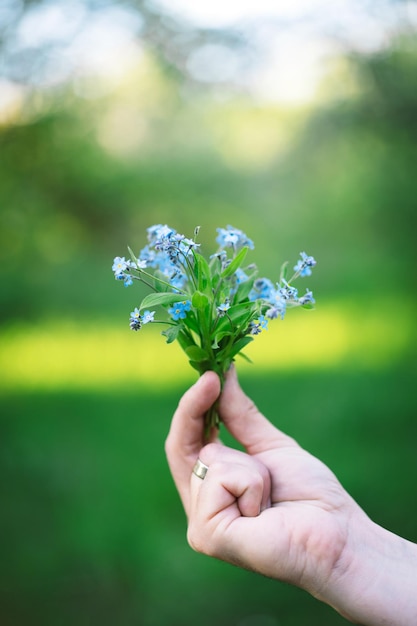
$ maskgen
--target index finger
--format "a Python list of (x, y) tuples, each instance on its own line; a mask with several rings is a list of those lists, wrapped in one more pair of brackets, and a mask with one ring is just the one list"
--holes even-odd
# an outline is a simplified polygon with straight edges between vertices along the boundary
[(168, 436), (165, 445), (165, 449), (168, 461), (173, 478), (182, 500), (185, 510), (188, 511), (190, 480), (193, 467), (200, 451), (204, 444), (204, 415), (217, 399), (220, 393), (220, 380), (214, 372), (208, 371), (200, 377), (198, 381), (183, 395), (174, 414)]

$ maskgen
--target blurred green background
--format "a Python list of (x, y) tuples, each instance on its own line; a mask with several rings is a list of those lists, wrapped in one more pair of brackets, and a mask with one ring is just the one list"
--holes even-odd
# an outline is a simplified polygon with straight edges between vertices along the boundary
[[(327, 463), (376, 523), (417, 542), (416, 300), (417, 90), (416, 2), (382, 3), (384, 11), (372, 17), (384, 36), (369, 46), (370, 28), (352, 41), (333, 26), (331, 51), (320, 61), (321, 75), (310, 95), (273, 96), (252, 81), (265, 70), (272, 90), (284, 80), (262, 45), (294, 32), (295, 42), (301, 17), (273, 22), (259, 17), (245, 30), (243, 22), (204, 25), (168, 11), (164, 2), (5, 2), (0, 12), (0, 271), (1, 275), (0, 382), (1, 406), (0, 429), (0, 625), (5, 626), (164, 625), (311, 626), (344, 624), (345, 620), (301, 591), (193, 553), (187, 546), (185, 518), (166, 465), (163, 446), (176, 402), (195, 376), (180, 351), (148, 328), (134, 335), (128, 329), (128, 315), (143, 295), (138, 288), (123, 289), (110, 272), (113, 257), (144, 246), (147, 226), (164, 222), (190, 237), (196, 224), (207, 255), (214, 251), (216, 227), (233, 224), (256, 242), (251, 258), (265, 275), (277, 279), (282, 261), (295, 262), (301, 249), (319, 261), (314, 276), (304, 283), (316, 293), (317, 305), (313, 312), (294, 311), (254, 342), (251, 366), (239, 361), (241, 384), (269, 418)], [(285, 62), (291, 76), (301, 70), (290, 55)], [(320, 35), (319, 23), (313, 22), (312, 34)], [(353, 14), (362, 5), (351, 0)]]

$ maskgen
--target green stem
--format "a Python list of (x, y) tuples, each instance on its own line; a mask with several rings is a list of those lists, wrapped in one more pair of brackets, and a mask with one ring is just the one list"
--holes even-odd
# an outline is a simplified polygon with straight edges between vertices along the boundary
[(149, 288), (156, 292), (157, 291), (154, 286), (139, 276), (138, 276), (131, 274), (130, 275), (132, 278), (141, 282), (148, 286)]
[[(175, 287), (169, 283), (151, 274), (150, 274), (142, 269), (138, 269), (137, 271), (138, 271), (142, 274), (144, 274), (150, 278), (170, 288), (170, 290), (178, 291), (179, 296), (180, 295), (186, 296), (190, 295), (186, 292)], [(156, 290), (153, 286), (152, 289)]]
[(195, 289), (196, 290), (198, 290), (198, 286), (196, 282), (193, 269), (188, 257), (188, 254), (186, 254), (181, 251), (180, 251), (184, 258), (188, 269), (188, 272), (185, 273), (192, 277), (191, 278)]

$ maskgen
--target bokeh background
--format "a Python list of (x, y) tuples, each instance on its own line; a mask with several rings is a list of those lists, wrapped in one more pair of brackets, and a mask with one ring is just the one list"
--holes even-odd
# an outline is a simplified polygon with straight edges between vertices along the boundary
[(113, 257), (144, 246), (147, 226), (165, 222), (188, 236), (200, 224), (200, 239), (207, 254), (215, 250), (216, 227), (231, 224), (244, 230), (256, 245), (251, 258), (265, 275), (276, 279), (282, 261), (295, 262), (301, 249), (319, 260), (314, 275), (305, 284), (316, 293), (315, 311), (292, 311), (247, 349), (255, 364), (237, 363), (242, 385), (271, 420), (326, 462), (376, 523), (417, 542), (416, 302), (417, 2), (348, 0), (217, 2), (115, 0), (2, 0), (0, 8), (0, 367), (0, 625), (5, 626), (192, 626), (313, 626), (344, 624), (344, 619), (303, 592), (193, 553), (186, 544), (184, 516), (167, 469), (162, 447), (177, 400), (195, 377), (184, 356), (151, 328), (131, 334), (127, 318), (144, 293), (115, 282), (111, 270)]

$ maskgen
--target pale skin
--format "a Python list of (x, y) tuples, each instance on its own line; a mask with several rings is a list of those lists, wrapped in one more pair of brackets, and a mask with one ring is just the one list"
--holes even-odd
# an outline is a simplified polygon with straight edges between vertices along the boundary
[[(206, 372), (183, 396), (174, 415), (166, 446), (168, 462), (188, 519), (188, 541), (195, 550), (276, 579), (297, 585), (331, 606), (348, 620), (366, 626), (417, 626), (417, 545), (393, 534), (371, 521), (325, 465), (300, 447), (293, 439), (277, 429), (261, 414), (240, 387), (233, 367), (228, 374), (221, 396), (219, 379), (214, 372)], [(244, 446), (245, 452), (226, 447), (214, 435), (208, 445), (204, 439), (204, 414), (220, 395), (219, 410), (224, 425), (238, 442)], [(209, 468), (203, 481), (191, 472), (198, 457)]]

